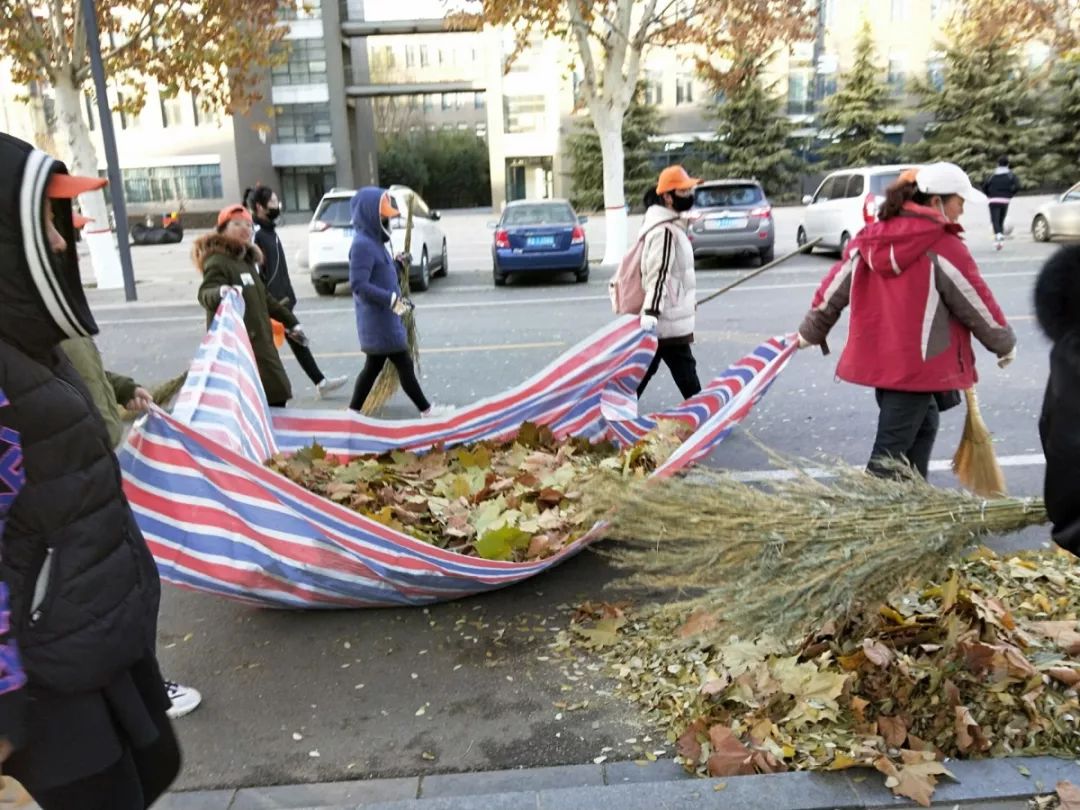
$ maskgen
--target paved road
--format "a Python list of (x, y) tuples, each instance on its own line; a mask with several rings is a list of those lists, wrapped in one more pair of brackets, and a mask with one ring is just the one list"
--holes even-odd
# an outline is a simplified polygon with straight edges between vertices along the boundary
[[(544, 576), (509, 591), (422, 610), (388, 610), (322, 614), (258, 611), (208, 597), (167, 588), (161, 615), (160, 652), (169, 675), (204, 689), (206, 705), (179, 724), (188, 757), (180, 788), (205, 788), (586, 763), (605, 752), (612, 760), (665, 749), (663, 736), (641, 726), (635, 708), (605, 696), (591, 672), (566, 670), (545, 649), (561, 620), (560, 606), (584, 598), (602, 598), (610, 573), (601, 557), (587, 553)], [(416, 301), (423, 346), (423, 385), (433, 400), (459, 405), (501, 390), (540, 368), (611, 318), (604, 287), (610, 272), (597, 272), (587, 285), (547, 279), (494, 289), (485, 266), (457, 266)], [(1036, 495), (1042, 485), (1036, 422), (1046, 371), (1046, 346), (1030, 316), (1033, 274), (1053, 249), (1019, 234), (1000, 255), (978, 234), (971, 241), (985, 274), (1020, 336), (1019, 360), (1004, 372), (982, 354), (980, 396), (1013, 492)], [(728, 469), (758, 472), (766, 461), (747, 433), (790, 456), (832, 456), (861, 465), (871, 443), (875, 414), (871, 392), (833, 381), (834, 358), (808, 352), (798, 355), (741, 430), (716, 451), (708, 463)], [(203, 332), (203, 316), (192, 303), (196, 279), (186, 262), (187, 244), (138, 255), (142, 303), (121, 305), (115, 292), (89, 292), (103, 330), (99, 341), (109, 366), (153, 383), (183, 370)], [(831, 257), (801, 257), (700, 310), (695, 348), (703, 379), (718, 373), (765, 337), (794, 329)], [(361, 363), (349, 297), (318, 299), (295, 267), (299, 312), (327, 373), (355, 373)], [(945, 416), (935, 458), (945, 462), (957, 444), (964, 418), (959, 410)], [(656, 409), (677, 403), (677, 390), (663, 371), (643, 398), (643, 408)], [(699, 274), (701, 294), (726, 282), (744, 267), (731, 263)], [(291, 357), (286, 362), (298, 393), (297, 408), (314, 406), (312, 391)], [(408, 415), (412, 407), (400, 396), (388, 409), (388, 417)], [(1009, 543), (1043, 543), (1045, 532), (1033, 531)], [(290, 251), (304, 239), (302, 230), (287, 230)], [(837, 350), (843, 345), (842, 326), (831, 342)], [(933, 480), (949, 484), (949, 474), (938, 472)]]

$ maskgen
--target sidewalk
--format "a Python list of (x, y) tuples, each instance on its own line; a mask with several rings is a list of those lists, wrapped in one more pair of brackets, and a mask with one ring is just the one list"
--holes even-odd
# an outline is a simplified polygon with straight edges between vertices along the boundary
[[(169, 794), (153, 806), (158, 810), (454, 810), (672, 810), (722, 808), (745, 810), (853, 810), (857, 808), (914, 808), (891, 795), (881, 775), (867, 769), (828, 773), (796, 773), (703, 780), (690, 777), (669, 759), (651, 763), (624, 762), (480, 773), (450, 774), (404, 778)], [(1080, 784), (1080, 762), (1043, 757), (976, 761), (953, 761), (945, 764), (959, 781), (945, 780), (939, 784), (932, 804), (936, 807), (977, 807), (986, 810), (1024, 810), (1031, 795), (1053, 793), (1059, 780)], [(34, 810), (37, 805), (11, 802), (0, 793), (0, 810)]]

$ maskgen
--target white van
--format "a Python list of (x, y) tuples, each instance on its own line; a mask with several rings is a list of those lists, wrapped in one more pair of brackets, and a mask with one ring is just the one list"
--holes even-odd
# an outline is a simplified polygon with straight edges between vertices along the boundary
[(867, 224), (875, 220), (886, 190), (909, 165), (890, 165), (846, 169), (834, 172), (824, 179), (814, 194), (802, 198), (806, 209), (797, 233), (797, 244), (801, 245), (820, 237), (820, 247), (843, 252), (849, 239), (854, 236)]

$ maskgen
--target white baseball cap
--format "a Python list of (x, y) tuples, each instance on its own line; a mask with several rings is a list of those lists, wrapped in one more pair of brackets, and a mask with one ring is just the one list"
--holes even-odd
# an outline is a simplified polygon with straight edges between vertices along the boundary
[(925, 194), (944, 196), (953, 195), (960, 195), (967, 203), (978, 204), (987, 204), (987, 196), (973, 187), (967, 174), (956, 164), (945, 162), (939, 162), (926, 165), (918, 169), (916, 173), (916, 184), (919, 190)]

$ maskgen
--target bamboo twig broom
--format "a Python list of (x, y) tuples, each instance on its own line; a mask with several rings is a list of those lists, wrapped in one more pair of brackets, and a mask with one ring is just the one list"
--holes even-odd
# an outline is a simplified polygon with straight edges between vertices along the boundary
[(952, 469), (963, 486), (978, 495), (988, 497), (1006, 495), (1006, 486), (1003, 474), (995, 455), (992, 440), (992, 434), (983, 420), (974, 387), (965, 391), (967, 411), (962, 437), (953, 460)]
[[(400, 382), (396, 369), (392, 363), (386, 363), (363, 405), (362, 412), (366, 415), (373, 415), (380, 411), (398, 389)], [(411, 265), (411, 250), (414, 215), (414, 202), (411, 194), (408, 199), (405, 240), (403, 253), (404, 259), (398, 269), (398, 279), (402, 298), (407, 300), (410, 296), (409, 280)], [(401, 317), (405, 326), (408, 344), (408, 351), (419, 373), (419, 354), (418, 336), (414, 309), (410, 309)]]

